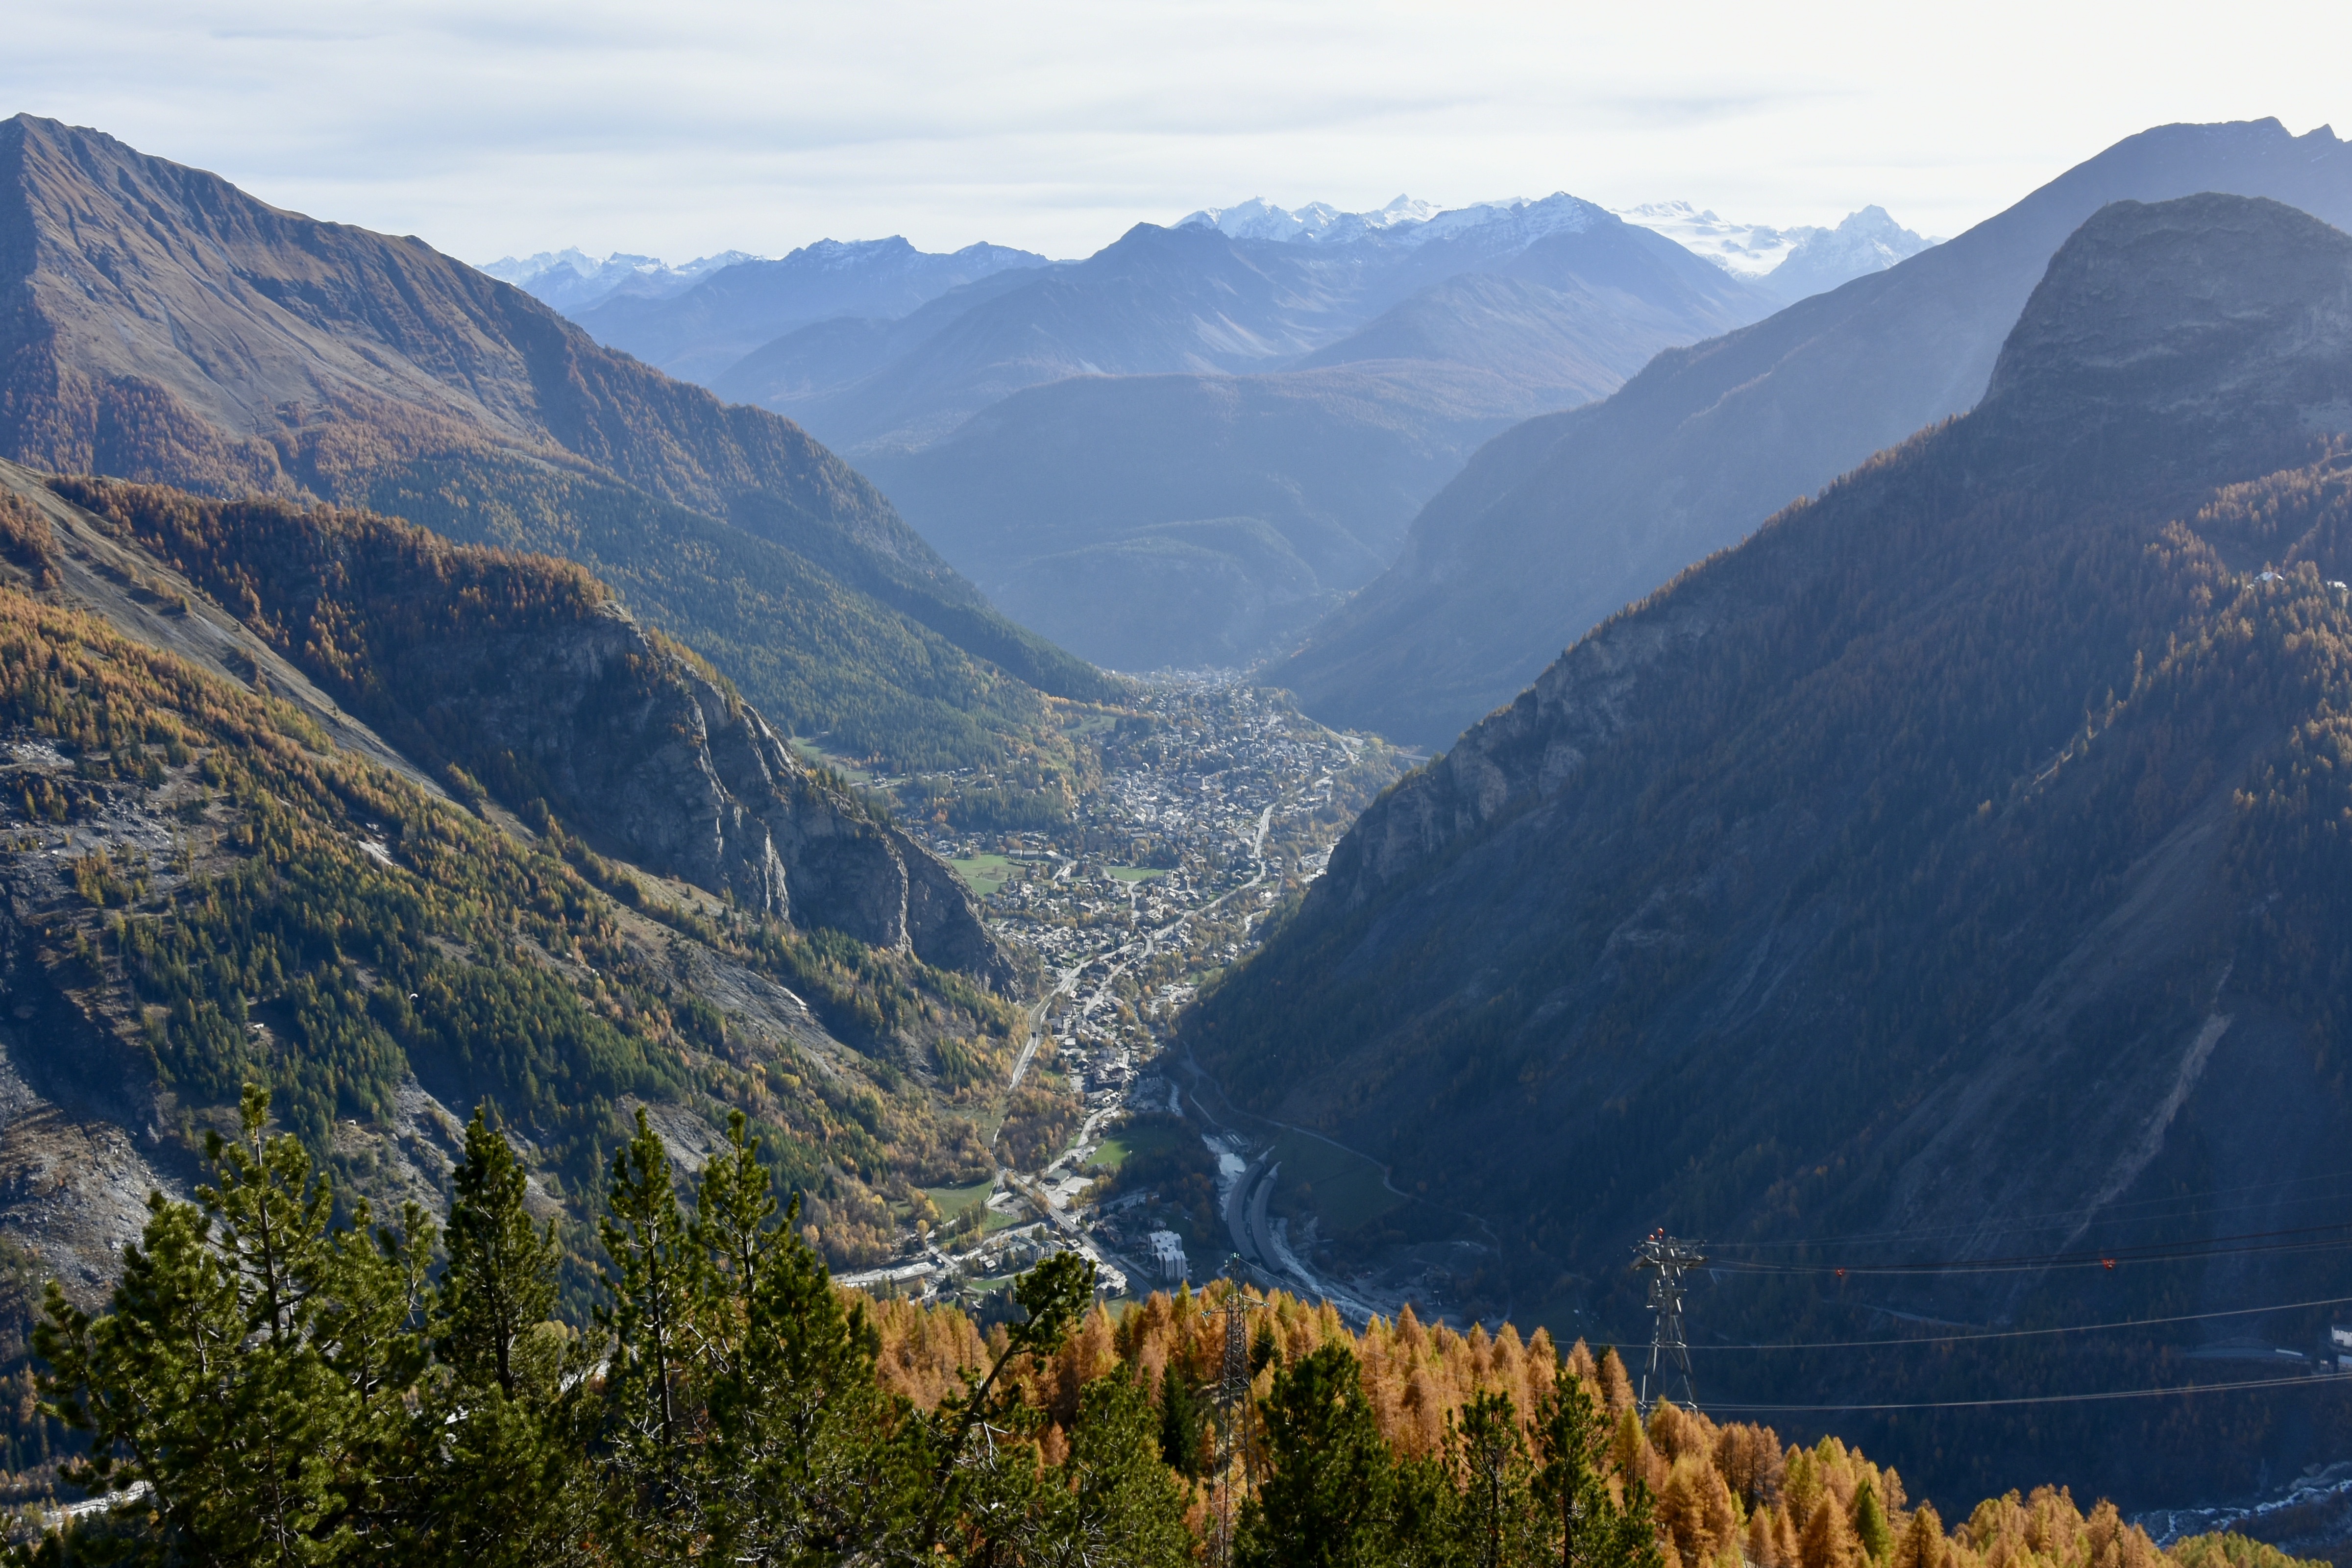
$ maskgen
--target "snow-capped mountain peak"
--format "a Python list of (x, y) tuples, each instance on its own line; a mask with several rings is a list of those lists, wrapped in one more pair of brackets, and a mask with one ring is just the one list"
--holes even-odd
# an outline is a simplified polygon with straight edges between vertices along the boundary
[(698, 258), (672, 268), (655, 257), (616, 252), (599, 259), (575, 247), (519, 258), (510, 256), (478, 266), (477, 270), (520, 288), (561, 311), (577, 310), (620, 291), (660, 297), (679, 292), (710, 273), (742, 261), (760, 259), (754, 253), (730, 250)]
[(1366, 212), (1344, 213), (1325, 203), (1312, 202), (1297, 209), (1284, 209), (1259, 196), (1226, 208), (1200, 209), (1179, 220), (1173, 226), (1210, 226), (1234, 238), (1314, 244), (1342, 243), (1368, 234), (1423, 222), (1437, 212), (1435, 205), (1401, 195), (1381, 208)]

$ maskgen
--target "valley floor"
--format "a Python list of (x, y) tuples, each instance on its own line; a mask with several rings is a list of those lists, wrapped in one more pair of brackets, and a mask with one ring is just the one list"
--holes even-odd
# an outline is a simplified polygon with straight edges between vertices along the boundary
[[(932, 1194), (948, 1223), (924, 1235), (910, 1230), (898, 1261), (845, 1279), (879, 1291), (979, 1305), (1043, 1251), (1075, 1248), (1098, 1263), (1108, 1293), (1136, 1295), (1228, 1273), (1332, 1301), (1352, 1318), (1397, 1310), (1406, 1291), (1329, 1276), (1309, 1261), (1315, 1218), (1268, 1214), (1286, 1154), (1286, 1131), (1235, 1116), (1196, 1067), (1168, 1053), (1178, 1011), (1257, 946), (1272, 917), (1318, 875), (1361, 806), (1414, 761), (1373, 737), (1337, 733), (1301, 715), (1285, 696), (1226, 678), (1163, 678), (1144, 687), (1126, 719), (1102, 735), (1103, 776), (1064, 829), (998, 835), (917, 827), (979, 893), (996, 932), (1037, 965), (1042, 995), (1006, 1087), (1008, 1096), (1034, 1076), (1068, 1088), (1084, 1109), (1071, 1137), (1037, 1169), (1003, 1165), (985, 1187)], [(1333, 1146), (1321, 1163), (1345, 1166), (1339, 1190), (1385, 1179), (1370, 1163)]]

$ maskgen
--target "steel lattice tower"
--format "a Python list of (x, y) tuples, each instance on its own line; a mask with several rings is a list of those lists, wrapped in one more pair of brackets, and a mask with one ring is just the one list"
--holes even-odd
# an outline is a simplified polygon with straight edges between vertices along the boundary
[(1654, 1341), (1638, 1394), (1640, 1413), (1645, 1419), (1654, 1407), (1653, 1386), (1656, 1384), (1658, 1399), (1666, 1397), (1664, 1374), (1669, 1369), (1679, 1375), (1681, 1403), (1696, 1409), (1695, 1379), (1687, 1344), (1684, 1314), (1684, 1273), (1708, 1261), (1698, 1249), (1703, 1244), (1668, 1237), (1661, 1229), (1637, 1245), (1634, 1268), (1655, 1271), (1649, 1284), (1648, 1303), (1654, 1315)]
[[(1267, 1303), (1246, 1297), (1239, 1277), (1233, 1277), (1229, 1293), (1221, 1306), (1208, 1310), (1223, 1314), (1223, 1358), (1215, 1403), (1220, 1414), (1215, 1467), (1217, 1499), (1215, 1540), (1213, 1543), (1213, 1557), (1220, 1565), (1231, 1563), (1234, 1528), (1238, 1503), (1255, 1486), (1254, 1446), (1251, 1430), (1254, 1402), (1250, 1394), (1253, 1379), (1248, 1362), (1247, 1313)], [(1238, 1492), (1234, 1473), (1237, 1461), (1242, 1471)]]

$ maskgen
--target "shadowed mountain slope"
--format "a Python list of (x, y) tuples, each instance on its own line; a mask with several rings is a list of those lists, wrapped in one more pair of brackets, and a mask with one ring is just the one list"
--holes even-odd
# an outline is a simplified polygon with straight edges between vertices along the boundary
[[(858, 714), (877, 751), (998, 753), (1037, 728), (1039, 706), (1018, 683), (1083, 695), (1105, 689), (1097, 673), (999, 616), (849, 468), (783, 418), (717, 400), (599, 345), (541, 303), (423, 246), (268, 207), (215, 176), (140, 154), (104, 135), (22, 115), (0, 127), (0, 270), (12, 285), (0, 315), (0, 452), (37, 468), (166, 481), (219, 494), (310, 495), (404, 512), (443, 531), (566, 553), (622, 579), (634, 553), (650, 553), (647, 572), (623, 584), (649, 616), (710, 650), (787, 723), (826, 730), (829, 707)], [(837, 627), (873, 627), (875, 679), (856, 671), (862, 635), (819, 651), (826, 633), (800, 624), (803, 609)], [(807, 677), (798, 689), (769, 689), (763, 668), (782, 658)], [(765, 631), (727, 624), (739, 606), (766, 599)], [(1003, 693), (978, 703), (919, 688), (928, 684)]]
[[(1874, 460), (1581, 639), (1521, 695), (1366, 811), (1285, 929), (1189, 1020), (1191, 1049), (1242, 1103), (1376, 1153), (1402, 1186), (1492, 1224), (1507, 1291), (1624, 1314), (1638, 1309), (1615, 1282), (1625, 1241), (1660, 1224), (1739, 1260), (1753, 1245), (1864, 1234), (1837, 1264), (2050, 1252), (2295, 1225), (2294, 1183), (2341, 1166), (2352, 1044), (2352, 237), (2278, 203), (2210, 195), (2105, 207), (2060, 250), (2008, 340), (1980, 407)], [(1734, 1337), (1834, 1338), (1856, 1304), (1985, 1322), (2083, 1280), (2067, 1273), (1874, 1278), (1843, 1307), (1814, 1301), (1812, 1279), (1733, 1281), (1710, 1297), (1711, 1322)], [(2321, 1295), (2332, 1261), (2230, 1258), (2120, 1279), (2058, 1321)], [(1805, 1394), (1910, 1398), (1939, 1373), (1838, 1365)], [(2249, 1193), (2245, 1209), (2135, 1223), (2139, 1199), (2220, 1188)], [(1779, 1398), (1795, 1390), (1744, 1365), (1714, 1375)]]
[(2059, 243), (2097, 207), (2113, 199), (2158, 200), (2210, 190), (2274, 197), (2334, 222), (2352, 222), (2352, 150), (2324, 128), (2297, 139), (2268, 121), (2154, 129), (2117, 144), (1958, 237), (1716, 340), (1664, 353), (1602, 405), (1531, 420), (1496, 437), (1414, 521), (1396, 563), (1312, 633), (1306, 647), (1272, 673), (1320, 718), (1436, 748), (1522, 687), (1576, 637), (1688, 564), (1742, 538), (1777, 509), (1923, 426), (1971, 406), (1982, 392), (2000, 343)]

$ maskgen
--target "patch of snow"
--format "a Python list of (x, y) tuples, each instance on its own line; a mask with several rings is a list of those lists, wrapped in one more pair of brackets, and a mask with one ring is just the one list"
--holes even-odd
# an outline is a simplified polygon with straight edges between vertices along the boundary
[(1763, 224), (1744, 224), (1723, 219), (1713, 211), (1697, 209), (1688, 201), (1675, 200), (1611, 209), (1622, 221), (1651, 229), (1739, 277), (1760, 278), (1778, 268), (1797, 246), (1811, 236), (1828, 232), (1810, 226), (1782, 227)]
[(754, 254), (735, 249), (699, 258), (674, 268), (653, 257), (616, 252), (599, 259), (574, 247), (525, 257), (509, 256), (477, 266), (478, 271), (520, 288), (559, 310), (578, 310), (623, 292), (659, 298), (680, 292), (711, 273), (743, 261), (761, 259)]
[(1232, 237), (1297, 243), (1343, 243), (1370, 233), (1423, 222), (1437, 213), (1434, 205), (1401, 195), (1382, 207), (1370, 212), (1343, 213), (1325, 203), (1312, 202), (1297, 209), (1284, 209), (1258, 196), (1227, 208), (1200, 209), (1177, 221), (1173, 226), (1212, 226)]

